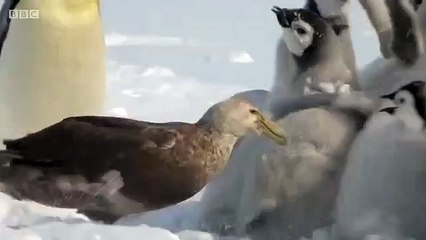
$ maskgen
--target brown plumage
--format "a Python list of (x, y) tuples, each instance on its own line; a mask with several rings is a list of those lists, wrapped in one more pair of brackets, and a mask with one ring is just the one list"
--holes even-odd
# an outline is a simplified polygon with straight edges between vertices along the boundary
[(19, 198), (25, 198), (60, 207), (75, 207), (83, 210), (107, 212), (118, 216), (162, 207), (183, 201), (198, 192), (210, 178), (223, 169), (227, 162), (233, 146), (238, 139), (249, 132), (265, 135), (282, 144), (286, 141), (278, 126), (265, 118), (259, 111), (246, 101), (240, 98), (235, 97), (219, 103), (209, 109), (196, 124), (182, 123), (152, 123), (120, 118), (87, 116), (68, 118), (42, 130), (19, 139), (4, 141), (7, 150), (0, 154), (0, 158), (12, 159), (10, 166), (4, 168), (2, 176), (6, 191)]

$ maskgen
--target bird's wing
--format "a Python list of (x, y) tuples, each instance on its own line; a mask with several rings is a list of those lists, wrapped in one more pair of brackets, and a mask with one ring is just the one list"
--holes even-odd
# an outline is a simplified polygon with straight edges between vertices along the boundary
[(26, 162), (54, 161), (73, 162), (71, 163), (80, 162), (84, 165), (87, 160), (96, 163), (114, 161), (118, 158), (127, 159), (136, 157), (142, 154), (147, 154), (152, 155), (173, 147), (177, 140), (182, 137), (178, 130), (171, 128), (165, 128), (144, 126), (139, 129), (135, 127), (129, 128), (122, 128), (119, 121), (117, 119), (117, 127), (109, 125), (109, 126), (96, 125), (89, 122), (67, 119), (40, 131), (19, 139), (5, 142), (8, 151), (21, 155)]
[(74, 117), (68, 118), (63, 121), (77, 122), (81, 124), (86, 124), (94, 130), (96, 128), (105, 130), (110, 131), (118, 132), (120, 130), (124, 130), (125, 134), (127, 134), (127, 130), (134, 130), (138, 131), (138, 140), (145, 143), (146, 141), (147, 146), (152, 146), (153, 143), (159, 147), (160, 149), (165, 148), (180, 134), (176, 129), (183, 126), (187, 127), (191, 124), (180, 122), (174, 122), (158, 123), (142, 121), (131, 119), (113, 117), (95, 116), (82, 116), (78, 117)]
[(0, 11), (0, 55), (1, 57), (2, 48), (8, 32), (10, 23), (9, 12), (11, 10), (15, 9), (20, 0), (4, 0), (3, 4)]
[(152, 122), (140, 121), (132, 119), (104, 116), (79, 116), (77, 117), (71, 117), (64, 120), (65, 121), (75, 121), (83, 123), (88, 123), (100, 127), (109, 127), (117, 129), (141, 129), (152, 126), (159, 127), (175, 127), (186, 123), (177, 122), (155, 123)]

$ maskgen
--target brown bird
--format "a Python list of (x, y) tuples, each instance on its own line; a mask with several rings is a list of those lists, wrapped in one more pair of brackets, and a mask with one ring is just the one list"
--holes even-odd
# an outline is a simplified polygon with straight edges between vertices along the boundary
[(4, 191), (20, 199), (29, 199), (53, 206), (77, 208), (84, 212), (98, 215), (104, 213), (119, 216), (163, 207), (177, 203), (191, 197), (205, 186), (209, 179), (224, 168), (235, 143), (241, 137), (248, 133), (263, 134), (280, 144), (285, 144), (285, 138), (280, 127), (262, 115), (252, 104), (240, 97), (233, 97), (212, 106), (196, 124), (175, 122), (171, 123), (154, 123), (114, 117), (92, 116), (71, 117), (37, 132), (15, 140), (4, 140), (6, 150), (0, 153), (0, 157), (9, 161), (9, 166), (4, 166), (0, 175)]

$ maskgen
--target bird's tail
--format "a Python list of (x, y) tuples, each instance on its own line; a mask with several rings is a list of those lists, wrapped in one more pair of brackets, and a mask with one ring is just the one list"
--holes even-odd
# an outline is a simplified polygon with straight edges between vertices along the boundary
[(22, 159), (22, 157), (19, 153), (12, 150), (0, 150), (0, 166), (7, 164), (13, 160), (20, 159)]
[(3, 142), (4, 145), (6, 146), (12, 143), (15, 139), (4, 139)]
[(5, 147), (11, 149), (9, 148), (13, 148), (19, 141), (16, 141), (16, 139), (3, 139), (3, 142), (2, 142)]

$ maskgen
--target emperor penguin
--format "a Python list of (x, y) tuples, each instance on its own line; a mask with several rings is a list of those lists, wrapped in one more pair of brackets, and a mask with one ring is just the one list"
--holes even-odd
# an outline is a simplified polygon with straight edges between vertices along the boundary
[(426, 160), (425, 107), (426, 101), (425, 81), (413, 81), (399, 88), (390, 94), (383, 95), (383, 108), (371, 117), (352, 145), (348, 158), (348, 163), (344, 172), (338, 196), (336, 227), (337, 239), (369, 239), (368, 235), (382, 236), (374, 239), (424, 239), (426, 235), (425, 225), (426, 197)]
[(351, 69), (345, 60), (344, 48), (330, 24), (321, 16), (307, 9), (302, 9), (296, 10), (274, 7), (273, 10), (277, 17), (278, 22), (283, 31), (283, 35), (279, 40), (276, 48), (275, 71), (274, 82), (269, 103), (270, 111), (279, 115), (278, 111), (283, 108), (282, 104), (290, 101), (302, 96), (318, 92), (327, 93), (334, 93), (338, 91), (346, 91), (345, 88), (355, 88), (357, 81)]
[[(0, 14), (0, 139), (11, 138), (22, 136), (30, 132), (37, 131), (67, 117), (78, 115), (94, 115), (102, 113), (106, 94), (106, 49), (100, 15), (100, 5), (99, 0), (5, 0)], [(9, 10), (24, 10), (39, 11), (31, 18), (9, 18)]]

